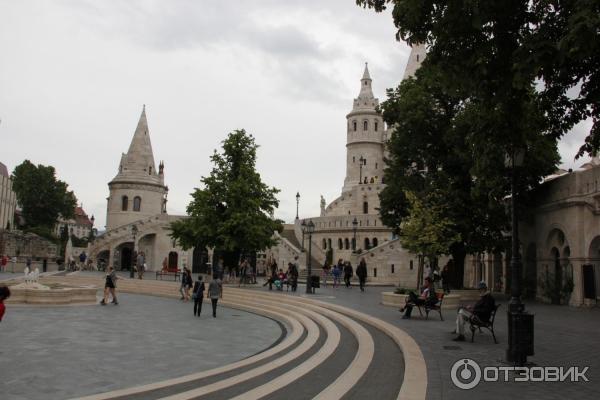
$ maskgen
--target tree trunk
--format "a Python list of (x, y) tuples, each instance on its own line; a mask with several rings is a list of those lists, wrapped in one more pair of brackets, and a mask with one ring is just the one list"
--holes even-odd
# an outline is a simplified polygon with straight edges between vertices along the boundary
[(466, 255), (466, 251), (464, 246), (461, 242), (460, 244), (453, 245), (451, 249), (451, 253), (453, 260), (452, 282), (455, 289), (462, 289), (464, 285), (464, 266)]

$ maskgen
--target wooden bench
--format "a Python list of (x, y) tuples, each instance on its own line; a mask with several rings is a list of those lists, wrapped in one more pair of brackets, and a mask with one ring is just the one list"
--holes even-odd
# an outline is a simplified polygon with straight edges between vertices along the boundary
[(156, 271), (156, 279), (157, 281), (160, 276), (160, 280), (163, 280), (163, 276), (173, 277), (175, 282), (176, 281), (181, 279), (181, 273), (179, 269), (177, 268), (167, 268), (166, 270)]
[(488, 321), (481, 321), (477, 316), (473, 315), (469, 320), (471, 333), (472, 333), (471, 342), (474, 342), (474, 336), (477, 329), (481, 332), (481, 328), (488, 329), (491, 333), (493, 337), (494, 343), (499, 344), (495, 336), (494, 329), (494, 322), (497, 311), (501, 304), (496, 304), (494, 309), (491, 313)]
[(437, 304), (432, 305), (427, 303), (423, 304), (415, 305), (418, 309), (421, 316), (423, 316), (423, 311), (424, 309), (426, 315), (426, 319), (428, 319), (428, 316), (431, 311), (437, 311), (439, 314), (441, 320), (443, 321), (442, 308), (443, 300), (444, 296), (444, 292), (440, 291), (442, 292), (436, 292), (436, 296), (438, 300)]

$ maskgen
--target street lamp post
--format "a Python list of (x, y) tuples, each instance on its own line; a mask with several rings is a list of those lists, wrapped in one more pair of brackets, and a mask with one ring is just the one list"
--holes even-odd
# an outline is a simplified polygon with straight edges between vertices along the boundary
[(138, 231), (138, 229), (136, 225), (132, 225), (131, 230), (132, 235), (133, 239), (133, 248), (131, 264), (130, 269), (130, 278), (134, 279), (134, 267), (133, 265), (135, 261), (136, 243), (136, 238)]
[(366, 159), (361, 156), (359, 160), (359, 184), (362, 184), (362, 167), (363, 165), (366, 161)]
[(353, 236), (352, 249), (353, 253), (356, 252), (356, 237), (358, 222), (355, 216), (352, 222), (353, 230)]
[(307, 225), (305, 221), (306, 220), (302, 220), (301, 225), (302, 236), (301, 251), (304, 252), (305, 250), (304, 243), (304, 239), (306, 231)]
[(308, 235), (309, 244), (308, 247), (307, 275), (306, 286), (306, 293), (311, 295), (312, 291), (312, 277), (311, 270), (312, 264), (311, 260), (312, 240), (312, 234), (314, 233), (315, 227), (314, 223), (310, 219), (309, 222), (302, 228)]
[(522, 263), (519, 248), (519, 239), (517, 209), (518, 200), (516, 186), (516, 168), (521, 167), (523, 163), (524, 155), (524, 150), (515, 149), (510, 157), (506, 157), (511, 169), (511, 226), (512, 230), (511, 243), (511, 297), (507, 313), (508, 325), (508, 342), (509, 346), (506, 353), (506, 358), (508, 362), (522, 366), (526, 363), (528, 355), (533, 355), (533, 338), (534, 334), (533, 323), (534, 318), (532, 314), (525, 312), (525, 306), (521, 300)]
[(296, 215), (296, 220), (299, 219), (299, 204), (300, 196), (299, 192), (297, 192), (296, 197), (297, 206)]

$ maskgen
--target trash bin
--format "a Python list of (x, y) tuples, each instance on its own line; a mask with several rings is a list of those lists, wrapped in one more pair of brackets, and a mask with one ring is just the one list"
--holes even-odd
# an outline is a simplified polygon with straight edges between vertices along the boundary
[(314, 291), (315, 288), (320, 288), (320, 276), (316, 275), (312, 275), (310, 278), (310, 282), (312, 290)]

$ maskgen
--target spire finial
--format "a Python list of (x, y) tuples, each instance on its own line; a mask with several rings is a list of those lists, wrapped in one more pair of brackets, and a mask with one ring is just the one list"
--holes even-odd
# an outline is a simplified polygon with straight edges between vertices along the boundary
[(145, 111), (145, 104), (143, 104), (143, 111)]
[(368, 79), (366, 80), (371, 80), (370, 74), (368, 68), (368, 62), (365, 62), (365, 67), (362, 79), (363, 80)]

